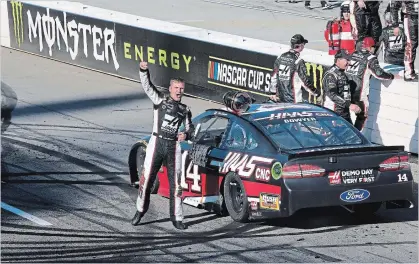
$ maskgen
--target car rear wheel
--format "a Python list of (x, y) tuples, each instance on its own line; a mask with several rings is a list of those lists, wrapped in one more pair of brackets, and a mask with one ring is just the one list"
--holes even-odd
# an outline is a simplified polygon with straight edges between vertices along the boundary
[[(141, 142), (134, 145), (131, 150), (129, 160), (130, 176), (131, 186), (132, 186), (138, 189), (139, 187), (139, 178), (142, 174), (143, 173), (145, 157), (146, 153), (146, 144), (145, 144)], [(159, 180), (157, 175), (155, 179), (151, 188), (151, 193), (154, 194), (158, 192), (159, 184)]]
[(243, 185), (242, 181), (236, 173), (230, 172), (225, 176), (224, 187), (224, 198), (226, 207), (230, 216), (234, 221), (241, 222), (247, 222), (249, 217), (248, 202), (248, 198)]

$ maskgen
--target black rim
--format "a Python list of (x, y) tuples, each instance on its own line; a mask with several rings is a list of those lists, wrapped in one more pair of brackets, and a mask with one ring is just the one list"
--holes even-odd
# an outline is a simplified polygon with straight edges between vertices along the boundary
[(241, 212), (243, 210), (244, 202), (244, 194), (243, 190), (240, 185), (236, 180), (232, 180), (229, 187), (232, 200), (233, 209), (237, 212)]

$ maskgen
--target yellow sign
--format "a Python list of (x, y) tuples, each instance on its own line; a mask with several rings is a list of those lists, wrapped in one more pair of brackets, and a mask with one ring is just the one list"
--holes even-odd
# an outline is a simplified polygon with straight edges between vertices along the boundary
[(175, 70), (185, 70), (185, 72), (190, 72), (190, 64), (192, 60), (192, 56), (184, 54), (180, 54), (176, 52), (172, 51), (168, 51), (164, 49), (157, 49), (151, 46), (144, 47), (144, 46), (133, 45), (128, 42), (124, 42), (124, 57), (127, 59), (133, 59), (133, 55), (136, 61), (146, 61), (152, 64), (159, 64), (160, 66), (169, 67)]
[(264, 193), (260, 193), (260, 208), (274, 210), (280, 210), (280, 197), (279, 195)]

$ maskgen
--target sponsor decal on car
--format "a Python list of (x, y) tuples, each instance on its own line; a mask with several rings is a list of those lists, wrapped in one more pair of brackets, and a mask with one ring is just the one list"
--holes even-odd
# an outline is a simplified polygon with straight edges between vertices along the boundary
[(260, 193), (260, 208), (274, 210), (280, 210), (280, 205), (279, 207), (280, 201), (279, 203), (280, 197), (279, 195), (278, 195), (266, 193)]
[(254, 211), (250, 212), (250, 215), (253, 217), (261, 217), (262, 215), (262, 213), (258, 211)]
[(330, 172), (328, 176), (329, 180), (329, 182), (332, 186), (333, 185), (341, 184), (340, 171), (336, 171), (334, 172)]
[(280, 179), (280, 178), (282, 174), (282, 164), (279, 162), (275, 162), (272, 167), (271, 170), (271, 174), (273, 179), (277, 180)]
[(360, 169), (356, 170), (348, 170), (342, 171), (340, 172), (342, 180), (344, 184), (369, 183), (374, 182), (375, 178), (373, 169)]
[(360, 189), (351, 189), (353, 190), (348, 190), (342, 193), (341, 192), (340, 198), (342, 201), (347, 202), (359, 202), (367, 199), (370, 197), (370, 193), (368, 190)]
[(255, 173), (255, 179), (258, 181), (269, 182), (269, 181), (271, 177), (271, 172), (269, 168), (259, 167), (257, 167)]
[(222, 173), (226, 173), (230, 171), (237, 172), (239, 176), (248, 178), (254, 173), (258, 165), (264, 165), (268, 168), (273, 161), (273, 159), (257, 156), (250, 156), (246, 154), (231, 152), (229, 152), (225, 158), (223, 162), (223, 166), (220, 171)]
[(251, 208), (251, 210), (255, 211), (258, 210), (258, 202), (256, 201), (252, 201), (250, 202)]

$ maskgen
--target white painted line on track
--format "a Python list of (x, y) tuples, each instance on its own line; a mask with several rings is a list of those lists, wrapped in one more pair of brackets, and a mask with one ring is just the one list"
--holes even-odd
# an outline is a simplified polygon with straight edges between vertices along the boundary
[(29, 220), (39, 225), (43, 225), (44, 226), (48, 225), (52, 225), (52, 224), (44, 220), (34, 216), (19, 209), (7, 204), (3, 202), (1, 202), (1, 208), (2, 208), (13, 213)]

